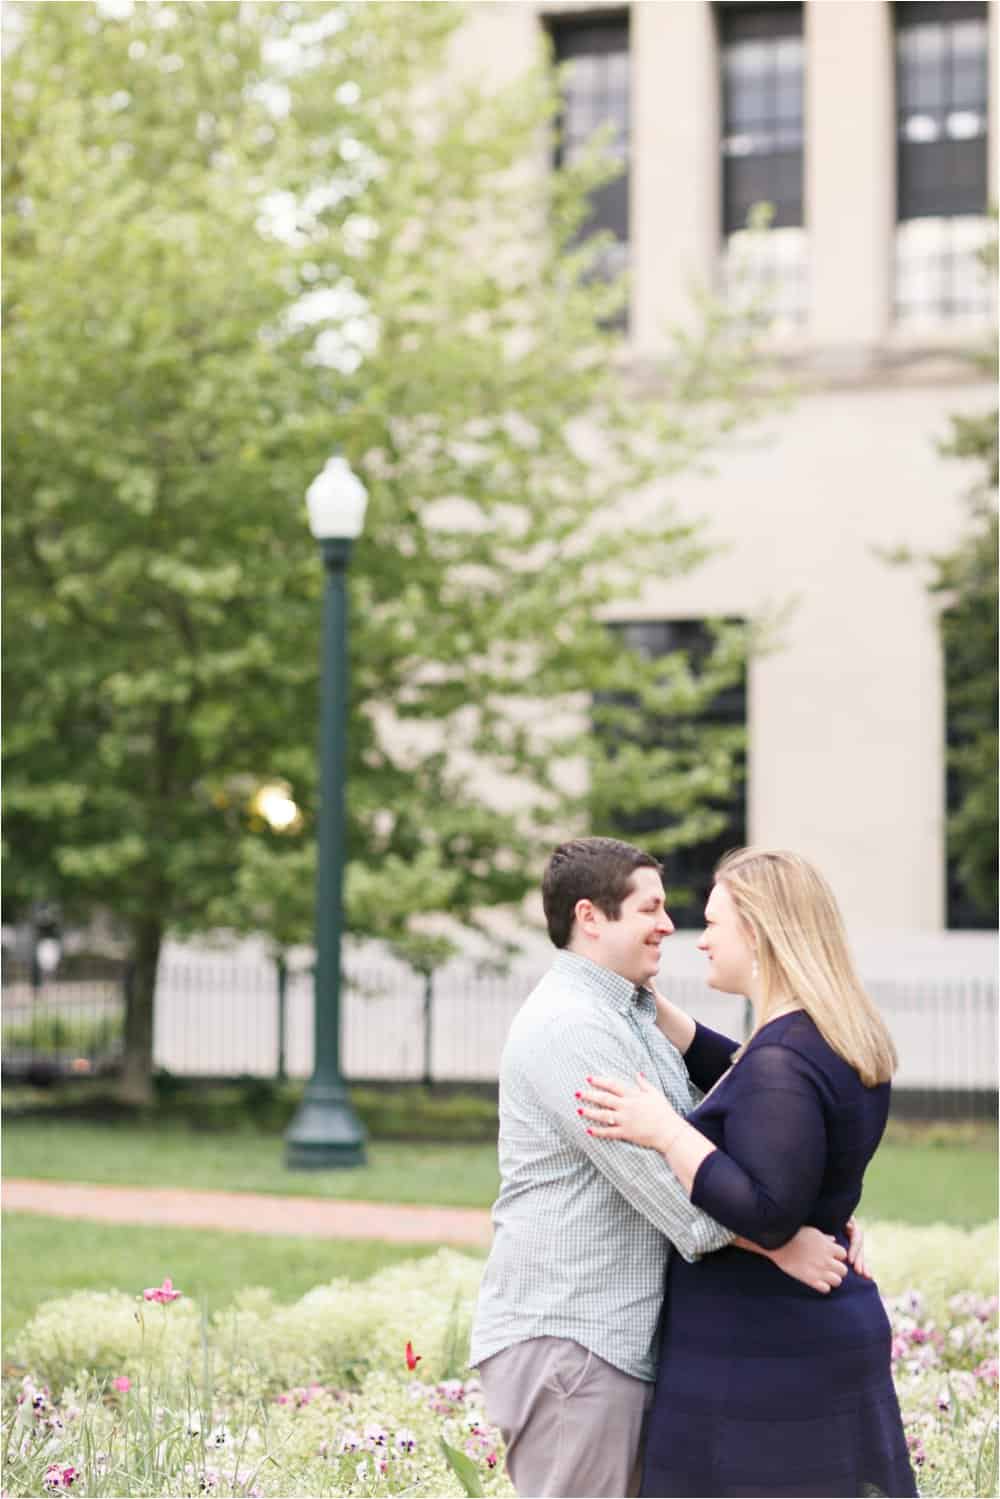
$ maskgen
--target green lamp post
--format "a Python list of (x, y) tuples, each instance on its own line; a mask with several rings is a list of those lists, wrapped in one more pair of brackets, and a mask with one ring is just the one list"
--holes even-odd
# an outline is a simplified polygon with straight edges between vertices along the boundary
[(345, 816), (344, 809), (348, 675), (346, 573), (353, 542), (362, 529), (368, 494), (343, 457), (331, 458), (307, 491), (310, 528), (319, 543), (325, 570), (322, 656), (316, 955), (314, 987), (314, 1073), (285, 1137), (287, 1166), (293, 1169), (334, 1168), (365, 1164), (365, 1132), (353, 1109), (340, 1073), (340, 985)]

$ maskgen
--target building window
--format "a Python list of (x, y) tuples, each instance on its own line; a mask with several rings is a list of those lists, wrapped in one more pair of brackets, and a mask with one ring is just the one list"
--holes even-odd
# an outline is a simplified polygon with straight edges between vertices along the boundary
[(987, 191), (988, 41), (986, 5), (979, 0), (895, 4), (897, 136), (897, 213), (895, 287), (896, 320), (908, 324), (987, 315), (990, 310), (990, 280), (979, 258), (990, 234), (986, 213)]
[(630, 64), (628, 12), (609, 17), (577, 16), (554, 19), (548, 24), (557, 64), (571, 64), (564, 75), (561, 113), (555, 159), (557, 165), (574, 163), (597, 131), (611, 127), (608, 151), (621, 170), (616, 177), (592, 192), (590, 214), (581, 232), (583, 239), (599, 231), (609, 232), (615, 238), (602, 257), (601, 273), (611, 280), (627, 269), (629, 256)]
[[(804, 64), (802, 6), (794, 3), (755, 5), (724, 3), (717, 7), (722, 73), (722, 221), (724, 237), (724, 281), (728, 294), (763, 298), (778, 328), (797, 326), (805, 320), (807, 301), (807, 237), (803, 226)], [(759, 203), (770, 206), (770, 229), (764, 235), (747, 228), (752, 212)]]
[[(700, 927), (716, 864), (725, 852), (746, 843), (745, 750), (747, 698), (745, 666), (734, 680), (717, 692), (699, 713), (664, 716), (640, 710), (635, 698), (621, 693), (595, 695), (595, 704), (636, 709), (627, 719), (612, 718), (611, 724), (595, 713), (595, 731), (611, 749), (611, 786), (614, 782), (614, 757), (625, 749), (649, 750), (651, 774), (643, 805), (605, 808), (600, 830), (640, 843), (664, 863), (669, 912), (678, 927)], [(687, 620), (618, 622), (610, 626), (626, 646), (653, 661), (684, 651), (696, 680), (701, 675), (716, 643), (715, 632), (705, 620)], [(692, 824), (690, 810), (655, 800), (655, 755), (666, 748), (677, 756), (670, 777), (690, 771), (715, 779), (718, 789), (701, 804)], [(702, 834), (682, 846), (674, 843), (679, 832), (695, 828), (702, 823)], [(741, 627), (744, 621), (730, 620), (725, 623)]]

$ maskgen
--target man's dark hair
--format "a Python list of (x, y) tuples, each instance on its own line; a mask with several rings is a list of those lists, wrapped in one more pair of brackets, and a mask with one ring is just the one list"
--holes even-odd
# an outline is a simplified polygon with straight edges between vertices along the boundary
[(619, 919), (622, 903), (630, 892), (632, 874), (639, 868), (652, 868), (662, 875), (662, 867), (656, 859), (631, 844), (611, 838), (589, 837), (568, 841), (558, 846), (549, 858), (542, 882), (543, 905), (550, 937), (556, 948), (565, 948), (569, 943), (575, 919), (575, 907), (580, 899), (588, 899), (611, 920)]

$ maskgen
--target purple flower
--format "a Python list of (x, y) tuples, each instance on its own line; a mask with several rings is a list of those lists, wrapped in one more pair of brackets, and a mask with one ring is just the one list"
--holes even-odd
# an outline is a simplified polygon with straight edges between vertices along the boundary
[(914, 1435), (907, 1438), (907, 1443), (913, 1463), (918, 1467), (922, 1466), (926, 1459), (926, 1454), (922, 1439), (918, 1436)]

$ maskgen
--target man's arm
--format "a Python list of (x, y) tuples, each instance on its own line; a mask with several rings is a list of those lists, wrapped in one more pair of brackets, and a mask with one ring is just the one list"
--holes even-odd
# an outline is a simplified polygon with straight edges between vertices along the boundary
[(660, 1153), (617, 1141), (607, 1141), (588, 1136), (579, 1115), (575, 1093), (585, 1085), (586, 1075), (599, 1073), (630, 1077), (635, 1071), (635, 1058), (612, 1030), (586, 1014), (579, 1019), (560, 1027), (557, 1035), (551, 1032), (530, 1078), (542, 1105), (569, 1142), (587, 1156), (626, 1201), (668, 1238), (685, 1260), (694, 1261), (702, 1255), (733, 1243), (733, 1234), (694, 1206)]

